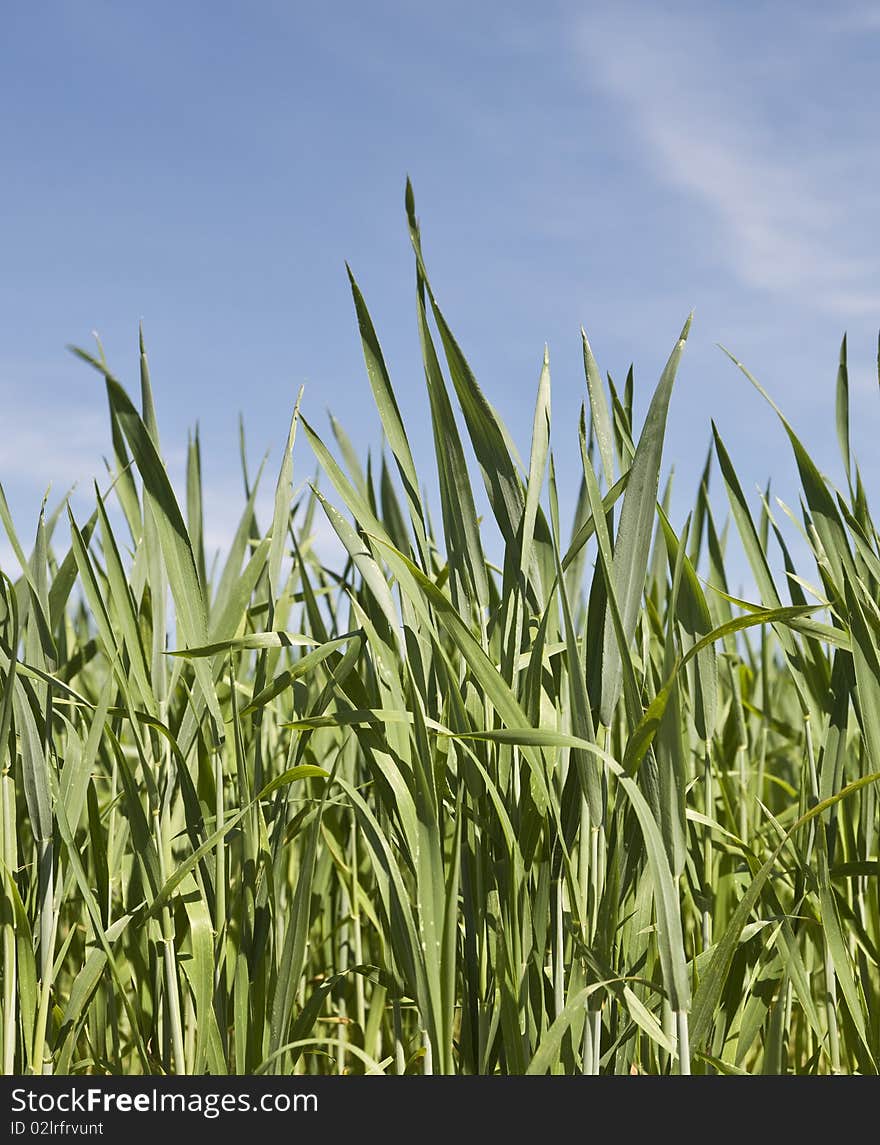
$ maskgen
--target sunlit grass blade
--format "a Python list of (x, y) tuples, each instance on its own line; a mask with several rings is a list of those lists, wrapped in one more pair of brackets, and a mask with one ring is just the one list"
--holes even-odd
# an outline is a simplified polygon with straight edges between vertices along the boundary
[[(619, 605), (623, 640), (628, 644), (633, 638), (647, 570), (654, 521), (662, 453), (668, 409), (677, 369), (687, 338), (691, 321), (689, 317), (666, 365), (648, 411), (633, 459), (614, 546), (612, 581)], [(604, 633), (602, 687), (600, 710), (602, 722), (608, 726), (621, 689), (624, 651), (614, 630), (609, 604)]]

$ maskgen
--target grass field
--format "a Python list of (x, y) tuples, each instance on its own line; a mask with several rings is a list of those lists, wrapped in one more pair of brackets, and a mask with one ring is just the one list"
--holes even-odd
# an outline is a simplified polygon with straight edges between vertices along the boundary
[[(553, 435), (554, 448), (577, 451), (584, 472), (574, 522), (560, 522), (553, 460), (549, 365), (540, 375), (529, 456), (521, 465), (500, 418), (480, 389), (431, 291), (410, 192), (408, 218), (417, 268), (417, 317), (437, 457), (417, 468), (364, 298), (351, 280), (367, 373), (385, 434), (387, 459), (364, 468), (338, 425), (333, 450), (296, 408), (269, 520), (256, 520), (257, 485), (276, 478), (247, 472), (240, 525), (218, 569), (206, 566), (198, 440), (190, 446), (185, 489), (178, 498), (166, 474), (144, 348), (138, 406), (114, 377), (101, 352), (79, 354), (106, 377), (114, 466), (85, 520), (62, 506), (39, 522), (30, 556), (1, 496), (2, 525), (20, 564), (0, 576), (0, 669), (2, 1070), (6, 1073), (877, 1073), (880, 1060), (880, 814), (880, 543), (850, 444), (845, 342), (837, 382), (837, 423), (847, 487), (833, 487), (778, 410), (800, 477), (801, 514), (750, 501), (726, 448), (720, 426), (688, 519), (672, 524), (662, 454), (670, 394), (690, 323), (675, 343), (641, 426), (633, 423), (632, 378), (615, 388), (583, 339), (586, 391), (580, 428)], [(504, 551), (497, 566), (487, 559), (473, 482), (478, 471)], [(293, 500), (294, 437), (317, 455), (322, 479)], [(726, 573), (734, 547), (745, 553), (759, 598), (748, 603), (731, 596)], [(322, 518), (334, 529), (343, 557), (327, 568), (313, 545)], [(795, 569), (780, 525), (800, 527), (813, 563)], [(730, 504), (724, 522), (713, 513), (709, 482)], [(435, 489), (440, 518), (431, 521), (421, 490)]]

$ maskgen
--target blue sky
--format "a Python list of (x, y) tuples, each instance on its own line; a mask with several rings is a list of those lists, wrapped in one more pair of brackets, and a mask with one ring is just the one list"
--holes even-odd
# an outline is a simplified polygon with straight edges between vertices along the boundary
[[(117, 376), (136, 388), (138, 320), (144, 322), (165, 451), (179, 473), (189, 427), (200, 422), (210, 543), (223, 544), (240, 508), (236, 417), (243, 412), (253, 460), (270, 448), (276, 466), (296, 391), (305, 383), (304, 411), (323, 430), (329, 407), (362, 450), (380, 442), (344, 268), (349, 260), (373, 314), (426, 484), (433, 484), (432, 449), (415, 326), (414, 275), (403, 209), (404, 178), (412, 176), (428, 263), (438, 298), (485, 391), (525, 453), (544, 342), (550, 347), (557, 464), (566, 506), (577, 488), (576, 414), (585, 395), (578, 328), (585, 326), (601, 366), (621, 382), (631, 361), (642, 410), (689, 309), (696, 317), (671, 408), (666, 467), (674, 463), (681, 512), (691, 503), (714, 416), (748, 490), (772, 478), (780, 496), (796, 499), (786, 441), (771, 411), (715, 346), (725, 343), (759, 375), (822, 465), (839, 478), (834, 425), (834, 382), (839, 339), (848, 330), (857, 452), (870, 484), (878, 475), (877, 331), (880, 326), (880, 150), (876, 145), (876, 62), (880, 48), (880, 4), (745, 3), (362, 3), (48, 2), (6, 6), (0, 52), (2, 273), (0, 277), (0, 478), (28, 544), (47, 485), (56, 499), (76, 480), (82, 509), (108, 443), (103, 385), (64, 349), (98, 330)], [(297, 443), (295, 476), (312, 471), (304, 443)]]

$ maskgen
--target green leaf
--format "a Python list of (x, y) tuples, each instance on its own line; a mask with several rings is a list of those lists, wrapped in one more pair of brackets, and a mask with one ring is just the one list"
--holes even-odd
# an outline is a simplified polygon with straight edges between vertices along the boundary
[[(188, 533), (166, 472), (147, 428), (120, 384), (107, 374), (108, 393), (143, 480), (146, 500), (153, 515), (174, 601), (180, 637), (186, 646), (201, 647), (208, 641), (205, 602)], [(218, 731), (222, 729), (223, 719), (208, 666), (195, 660), (195, 674)]]
[(347, 263), (346, 264), (356, 312), (366, 367), (377, 410), (402, 480), (421, 560), (426, 561), (427, 547), (419, 485), (415, 464), (390, 378), (374, 327), (362, 294)]
[[(664, 369), (649, 408), (631, 466), (614, 547), (612, 585), (619, 605), (623, 639), (627, 645), (633, 640), (648, 565), (668, 408), (677, 369), (692, 321), (689, 317)], [(608, 726), (622, 686), (623, 672), (622, 659), (625, 653), (615, 632), (609, 603), (606, 611), (600, 716), (603, 723)]]

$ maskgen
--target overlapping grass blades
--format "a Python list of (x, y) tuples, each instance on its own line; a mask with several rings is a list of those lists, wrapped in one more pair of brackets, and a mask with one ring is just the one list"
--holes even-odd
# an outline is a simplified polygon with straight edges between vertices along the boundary
[[(802, 483), (803, 525), (817, 568), (798, 573), (768, 499), (751, 507), (717, 426), (712, 441), (732, 525), (717, 526), (709, 456), (691, 515), (675, 526), (661, 478), (667, 420), (688, 319), (639, 426), (633, 423), (633, 371), (619, 392), (582, 331), (586, 391), (578, 441), (553, 435), (549, 355), (539, 362), (532, 440), (523, 469), (501, 418), (479, 386), (431, 288), (410, 187), (405, 201), (416, 266), (417, 319), (436, 461), (436, 503), (426, 460), (415, 457), (364, 293), (349, 271), (365, 363), (391, 459), (362, 467), (340, 423), (330, 423), (342, 462), (295, 403), (267, 529), (260, 529), (242, 438), (244, 508), (219, 576), (207, 572), (199, 437), (189, 443), (184, 512), (163, 463), (143, 336), (140, 340), (140, 410), (98, 353), (78, 352), (106, 381), (114, 466), (87, 522), (59, 510), (40, 518), (28, 558), (0, 489), (0, 518), (18, 565), (0, 577), (0, 816), (2, 1060), (4, 1072), (740, 1073), (876, 1073), (880, 1059), (880, 931), (877, 782), (880, 769), (880, 544), (850, 441), (846, 342), (840, 352), (835, 405), (847, 490), (836, 490), (783, 417)], [(579, 451), (583, 474), (567, 545), (562, 539), (554, 448)], [(735, 542), (750, 564), (758, 598), (732, 598), (724, 565)], [(293, 502), (294, 443), (300, 424), (321, 475)], [(483, 482), (494, 525), (479, 521), (469, 454)], [(316, 548), (316, 524), (325, 518), (340, 543), (334, 555)]]

